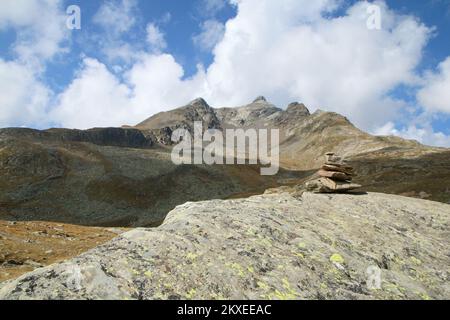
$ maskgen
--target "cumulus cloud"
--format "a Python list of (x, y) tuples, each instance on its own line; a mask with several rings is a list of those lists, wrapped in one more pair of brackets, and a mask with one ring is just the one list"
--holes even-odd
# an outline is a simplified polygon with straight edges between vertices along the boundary
[(238, 2), (238, 15), (227, 23), (224, 37), (214, 50), (215, 60), (208, 70), (207, 80), (212, 93), (210, 98), (217, 103), (226, 105), (241, 104), (259, 94), (265, 94), (276, 103), (282, 106), (293, 100), (300, 100), (314, 109), (319, 107), (345, 114), (364, 129), (371, 129), (395, 117), (402, 103), (389, 98), (388, 92), (400, 84), (408, 84), (416, 81), (414, 70), (420, 61), (423, 48), (427, 41), (430, 30), (410, 16), (400, 16), (389, 10), (383, 2), (379, 2), (382, 12), (383, 30), (369, 30), (366, 26), (368, 2), (361, 2), (351, 7), (343, 17), (325, 18), (324, 14), (336, 8), (336, 1), (285, 1), (281, 2), (245, 0)]
[(0, 31), (9, 29), (10, 28), (16, 30), (16, 40), (12, 47), (21, 63), (27, 64), (32, 69), (42, 68), (45, 61), (52, 58), (57, 54), (66, 51), (62, 44), (68, 37), (69, 32), (66, 26), (66, 17), (64, 9), (60, 0), (2, 0), (0, 3)]
[(5, 0), (0, 2), (0, 29), (3, 29), (9, 26), (18, 26), (23, 27), (31, 25), (36, 19), (34, 13), (39, 11), (39, 1), (19, 0)]
[(450, 147), (450, 136), (447, 135), (441, 132), (436, 132), (433, 128), (429, 123), (425, 123), (421, 125), (413, 124), (409, 124), (408, 126), (398, 130), (393, 122), (389, 122), (384, 125), (376, 130), (375, 131), (376, 135), (384, 136), (393, 135), (402, 137), (406, 139), (414, 140), (418, 141), (427, 145), (444, 147)]
[(450, 113), (450, 56), (446, 60), (439, 64), (437, 73), (428, 72), (424, 79), (425, 83), (422, 89), (418, 93), (417, 97), (420, 104), (430, 112), (439, 112)]
[(201, 24), (201, 32), (193, 36), (193, 40), (195, 45), (199, 47), (201, 50), (208, 51), (212, 50), (216, 45), (216, 44), (222, 40), (225, 30), (224, 24), (216, 20), (207, 20)]
[(0, 58), (0, 94), (1, 100), (0, 127), (13, 126), (40, 126), (40, 124), (46, 122), (46, 109), (49, 103), (51, 95), (51, 91), (36, 79), (34, 73), (27, 67), (19, 63), (13, 61), (7, 62)]
[(82, 68), (68, 88), (59, 96), (57, 105), (50, 114), (50, 118), (65, 127), (86, 129), (86, 128), (106, 126), (120, 126), (126, 124), (134, 124), (143, 120), (153, 113), (170, 109), (182, 105), (192, 97), (192, 91), (200, 86), (203, 81), (202, 72), (190, 79), (182, 80), (183, 70), (181, 66), (177, 64), (172, 56), (167, 54), (150, 54), (142, 53), (134, 66), (123, 74), (124, 82), (120, 81), (116, 75), (108, 69), (106, 65), (95, 59), (89, 58), (84, 59)]
[(0, 95), (1, 99), (0, 120), (0, 127), (11, 126), (24, 126), (41, 127), (48, 124), (47, 114), (53, 94), (51, 90), (42, 82), (41, 77), (46, 67), (46, 63), (57, 55), (67, 51), (63, 44), (68, 38), (69, 32), (66, 26), (66, 14), (61, 1), (57, 0), (2, 0), (0, 4), (0, 32), (11, 30), (15, 32), (15, 39), (10, 48), (13, 55), (10, 61), (0, 58)]
[(105, 65), (94, 59), (86, 58), (83, 62), (83, 68), (70, 85), (59, 97), (59, 106), (50, 113), (50, 118), (66, 127), (73, 128), (85, 128), (103, 126), (116, 126), (122, 124), (123, 119), (128, 119), (129, 105), (128, 100), (130, 93), (129, 88), (125, 85), (120, 83), (113, 74), (109, 72)]

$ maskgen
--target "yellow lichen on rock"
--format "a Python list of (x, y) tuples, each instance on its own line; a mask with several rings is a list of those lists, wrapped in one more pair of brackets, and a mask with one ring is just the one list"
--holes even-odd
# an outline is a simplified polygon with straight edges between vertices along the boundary
[(344, 258), (340, 255), (340, 254), (336, 253), (334, 254), (330, 257), (330, 261), (334, 263), (344, 264), (345, 262)]

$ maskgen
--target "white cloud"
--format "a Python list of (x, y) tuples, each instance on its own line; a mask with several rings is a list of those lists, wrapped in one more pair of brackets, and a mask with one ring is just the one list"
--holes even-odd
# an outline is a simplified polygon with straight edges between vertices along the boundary
[(106, 58), (108, 63), (113, 64), (119, 63), (129, 65), (133, 62), (136, 57), (139, 50), (138, 43), (124, 40), (137, 30), (136, 26), (139, 20), (138, 0), (107, 0), (102, 3), (98, 10), (92, 18), (93, 23), (101, 27), (101, 32), (92, 32), (83, 39), (83, 44), (86, 45), (86, 43), (97, 51), (103, 54)]
[(4, 0), (0, 2), (0, 29), (3, 29), (9, 26), (18, 26), (23, 27), (28, 26), (34, 23), (36, 18), (37, 17), (33, 14), (39, 10), (39, 5), (38, 1), (22, 0)]
[(424, 79), (425, 83), (423, 88), (419, 91), (417, 97), (420, 104), (430, 112), (439, 112), (450, 113), (450, 57), (446, 57), (448, 58), (440, 64), (439, 63), (438, 72), (434, 73), (429, 72)]
[(209, 51), (215, 47), (217, 43), (218, 43), (222, 40), (225, 30), (224, 24), (216, 20), (205, 20), (201, 25), (201, 32), (193, 37), (194, 44), (204, 51)]
[(207, 73), (207, 80), (212, 92), (208, 98), (217, 104), (226, 105), (241, 104), (260, 94), (264, 94), (279, 105), (286, 105), (289, 101), (300, 100), (314, 109), (319, 107), (345, 114), (364, 129), (371, 129), (395, 117), (402, 103), (388, 98), (388, 92), (398, 85), (416, 82), (414, 70), (419, 62), (430, 31), (413, 17), (397, 15), (380, 2), (383, 20), (383, 30), (368, 30), (366, 24), (368, 3), (360, 2), (350, 8), (345, 16), (327, 19), (323, 17), (323, 13), (332, 11), (336, 6), (337, 1), (300, 1), (296, 0), (279, 2), (248, 0), (237, 1), (238, 11), (236, 18), (227, 22), (224, 38), (214, 49), (215, 59)]
[(146, 28), (147, 34), (147, 42), (152, 46), (152, 50), (156, 51), (160, 51), (166, 48), (167, 46), (164, 33), (161, 31), (157, 25), (153, 23), (149, 23)]
[(0, 3), (0, 31), (10, 28), (16, 30), (16, 41), (13, 45), (13, 49), (17, 56), (18, 60), (34, 69), (42, 69), (45, 61), (52, 58), (57, 54), (66, 51), (62, 44), (68, 37), (69, 31), (66, 26), (66, 17), (64, 9), (60, 0), (2, 0)]
[(26, 67), (16, 62), (6, 62), (0, 58), (0, 94), (1, 100), (0, 127), (13, 126), (39, 126), (40, 123), (46, 122), (46, 108), (50, 102), (51, 91), (37, 80), (34, 74)]
[(105, 29), (111, 37), (116, 37), (123, 33), (127, 32), (135, 25), (136, 21), (134, 14), (137, 4), (137, 0), (110, 0), (103, 3), (93, 18), (94, 23), (96, 23)]
[(86, 128), (102, 126), (119, 126), (123, 124), (123, 120), (128, 118), (129, 110), (129, 100), (130, 91), (128, 87), (118, 81), (115, 76), (108, 71), (105, 65), (94, 59), (85, 58), (83, 62), (83, 68), (70, 85), (58, 98), (59, 102), (58, 107), (51, 112), (50, 117), (65, 127), (72, 128)]
[(183, 76), (183, 69), (177, 64), (172, 56), (167, 54), (141, 54), (136, 64), (124, 74), (125, 81), (121, 82), (118, 77), (108, 70), (106, 66), (97, 60), (85, 57), (82, 69), (67, 89), (59, 96), (57, 105), (50, 114), (50, 118), (59, 123), (64, 127), (85, 129), (97, 126), (120, 126), (126, 124), (136, 124), (156, 112), (163, 111), (183, 104), (192, 99), (192, 92), (201, 85), (203, 80), (200, 71), (196, 77), (186, 80), (180, 80)]
[(200, 13), (204, 16), (209, 17), (213, 17), (223, 9), (224, 9), (228, 1), (224, 0), (201, 0), (200, 2), (199, 9)]
[(107, 58), (108, 62), (112, 62), (116, 63), (116, 62), (128, 64), (132, 64), (136, 59), (139, 55), (139, 50), (136, 49), (136, 47), (129, 43), (118, 41), (118, 42), (115, 41), (103, 43), (103, 47), (101, 49)]
[(441, 146), (450, 147), (450, 136), (446, 135), (441, 132), (436, 132), (429, 123), (425, 123), (421, 126), (415, 124), (411, 124), (406, 127), (402, 129), (398, 130), (393, 122), (389, 122), (384, 125), (376, 130), (374, 134), (382, 136), (393, 135), (402, 137), (406, 139), (415, 140), (427, 145), (436, 146)]
[(9, 61), (0, 58), (0, 95), (1, 99), (0, 120), (0, 127), (9, 126), (24, 126), (41, 127), (48, 124), (47, 112), (52, 99), (53, 93), (41, 80), (41, 76), (46, 67), (46, 63), (57, 55), (67, 51), (63, 46), (64, 41), (68, 39), (69, 32), (66, 26), (66, 16), (60, 0), (1, 0), (0, 5), (0, 31), (11, 30), (15, 32), (16, 37), (10, 48), (13, 53), (13, 60)]

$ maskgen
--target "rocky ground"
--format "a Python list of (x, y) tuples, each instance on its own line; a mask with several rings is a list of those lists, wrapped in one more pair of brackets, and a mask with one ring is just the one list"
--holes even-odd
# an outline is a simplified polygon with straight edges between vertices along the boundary
[(9, 279), (16, 278), (25, 273), (44, 266), (71, 258), (108, 241), (117, 236), (118, 234), (126, 231), (126, 229), (110, 229), (70, 225), (45, 222), (12, 222), (0, 221), (0, 282)]
[[(125, 233), (109, 242), (70, 260), (33, 271), (15, 280), (0, 284), (0, 299), (247, 299), (450, 299), (450, 272), (449, 241), (450, 205), (386, 194), (321, 194), (303, 193), (293, 188), (283, 188), (268, 191), (264, 195), (234, 200), (216, 200), (180, 205), (169, 213), (163, 225), (155, 229), (136, 229)], [(377, 289), (369, 288), (368, 270), (381, 269), (381, 287)]]

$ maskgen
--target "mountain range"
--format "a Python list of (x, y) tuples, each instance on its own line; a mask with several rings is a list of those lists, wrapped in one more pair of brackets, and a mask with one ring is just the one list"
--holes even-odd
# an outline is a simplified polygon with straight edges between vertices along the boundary
[[(87, 130), (51, 129), (42, 131), (22, 128), (0, 129), (0, 171), (2, 178), (0, 182), (0, 219), (23, 221), (35, 220), (60, 222), (93, 226), (155, 226), (160, 224), (167, 213), (177, 205), (187, 202), (220, 198), (239, 197), (261, 193), (267, 188), (301, 183), (313, 177), (326, 152), (334, 152), (345, 158), (356, 170), (358, 174), (354, 181), (364, 186), (364, 190), (397, 194), (450, 203), (450, 149), (430, 147), (417, 142), (394, 137), (373, 136), (358, 129), (345, 116), (319, 110), (311, 114), (305, 105), (293, 102), (284, 110), (272, 105), (263, 97), (259, 97), (250, 104), (235, 108), (212, 108), (201, 97), (180, 108), (157, 114), (136, 125), (119, 128), (98, 128)], [(240, 165), (236, 166), (218, 165), (175, 165), (170, 161), (171, 135), (177, 127), (192, 131), (193, 121), (202, 121), (204, 128), (226, 129), (231, 128), (276, 128), (280, 130), (280, 172), (275, 176), (264, 177), (259, 175), (259, 165)]]

